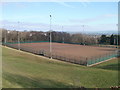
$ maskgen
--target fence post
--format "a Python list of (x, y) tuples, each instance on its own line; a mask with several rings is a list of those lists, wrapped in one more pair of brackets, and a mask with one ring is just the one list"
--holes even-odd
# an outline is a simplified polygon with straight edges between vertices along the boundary
[(87, 65), (87, 56), (86, 58), (86, 67)]

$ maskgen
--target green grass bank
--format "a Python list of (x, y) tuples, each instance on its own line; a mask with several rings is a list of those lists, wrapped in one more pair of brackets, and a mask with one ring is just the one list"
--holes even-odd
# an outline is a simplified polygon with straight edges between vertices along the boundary
[(51, 60), (43, 57), (39, 57), (34, 55), (25, 53), (15, 50), (10, 49), (5, 47), (2, 47), (2, 63), (3, 67), (2, 82), (3, 88), (63, 88), (80, 87), (82, 86), (88, 88), (97, 88), (95, 87), (103, 88), (107, 88), (113, 86), (118, 86), (118, 59), (114, 59), (95, 66), (89, 67), (78, 65), (73, 64), (65, 62), (55, 60)]

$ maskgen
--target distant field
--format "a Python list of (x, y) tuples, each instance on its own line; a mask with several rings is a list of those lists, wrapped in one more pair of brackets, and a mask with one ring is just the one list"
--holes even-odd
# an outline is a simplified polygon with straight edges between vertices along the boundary
[(3, 47), (2, 46), (3, 52), (3, 88), (32, 88), (30, 87), (38, 88), (36, 87), (43, 88), (65, 88), (76, 87), (80, 87), (82, 86), (88, 88), (98, 87), (103, 88), (114, 86), (118, 86), (118, 59), (114, 59), (110, 61), (100, 64), (96, 66), (91, 67), (87, 67), (79, 65), (72, 64), (65, 62), (55, 60), (51, 60), (40, 56), (40, 57), (30, 54), (21, 52)]

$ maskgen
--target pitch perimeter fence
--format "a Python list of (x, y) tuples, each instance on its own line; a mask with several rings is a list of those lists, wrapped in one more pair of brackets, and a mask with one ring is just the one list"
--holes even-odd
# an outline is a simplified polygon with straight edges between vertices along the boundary
[[(116, 46), (112, 45), (101, 44), (83, 44), (85, 45), (90, 46), (99, 47), (112, 48), (119, 48), (119, 46), (117, 44)], [(56, 43), (60, 43), (71, 44), (84, 45), (82, 44), (84, 43), (79, 43), (67, 42), (53, 41), (51, 42)], [(22, 43), (41, 43), (50, 42), (48, 41), (30, 41), (26, 42), (19, 42)], [(5, 43), (1, 43), (4, 45), (13, 44), (18, 44), (18, 42), (9, 42)]]
[[(44, 56), (50, 58), (52, 57), (54, 59), (58, 59), (59, 60), (68, 62), (76, 64), (88, 66), (91, 65), (102, 62), (103, 61), (107, 60), (111, 58), (116, 57), (118, 56), (118, 52), (116, 51), (104, 54), (104, 55), (95, 56), (91, 57), (78, 57), (65, 54), (61, 53), (56, 53), (52, 52), (52, 55), (50, 52), (43, 49), (37, 50), (39, 49), (33, 49), (35, 48), (25, 46), (21, 46), (20, 49), (20, 50), (28, 52), (35, 54)], [(20, 48), (17, 46), (19, 45), (12, 44), (6, 44), (6, 46), (16, 49)]]

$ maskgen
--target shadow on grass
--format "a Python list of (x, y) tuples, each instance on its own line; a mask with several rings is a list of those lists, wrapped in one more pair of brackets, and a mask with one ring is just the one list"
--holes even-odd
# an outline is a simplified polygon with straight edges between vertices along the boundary
[(120, 67), (119, 69), (120, 64), (110, 64), (108, 65), (102, 66), (98, 66), (95, 68), (105, 69), (109, 70), (113, 70), (120, 71)]
[[(6, 72), (3, 74), (3, 78), (8, 81), (13, 85), (12, 87), (16, 85), (18, 85), (24, 88), (67, 88), (65, 87), (69, 88), (73, 87), (73, 86), (62, 84), (64, 83), (53, 81), (48, 79), (44, 79), (38, 78), (40, 79), (28, 78), (29, 77), (19, 75), (13, 74)], [(8, 87), (4, 87), (2, 88), (6, 88)], [(4, 85), (4, 80), (3, 83)]]

